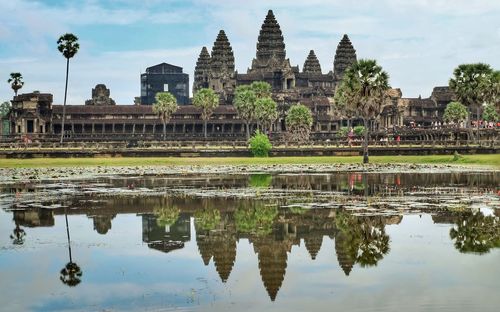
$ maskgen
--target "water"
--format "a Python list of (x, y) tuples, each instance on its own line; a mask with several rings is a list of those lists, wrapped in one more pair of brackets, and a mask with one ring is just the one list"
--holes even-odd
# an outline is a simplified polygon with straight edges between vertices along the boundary
[(497, 193), (500, 180), (500, 173), (494, 173), (382, 174), (345, 173), (294, 175), (198, 175), (100, 178), (92, 180), (9, 184), (0, 189), (0, 299), (3, 311), (327, 311), (498, 311), (500, 303), (500, 199)]

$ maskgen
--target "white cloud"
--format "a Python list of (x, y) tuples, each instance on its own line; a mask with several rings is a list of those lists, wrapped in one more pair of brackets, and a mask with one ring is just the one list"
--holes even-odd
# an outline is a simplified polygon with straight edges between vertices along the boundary
[[(0, 76), (5, 77), (12, 71), (21, 71), (27, 81), (23, 91), (40, 90), (54, 93), (56, 102), (62, 102), (64, 78), (64, 59), (54, 52), (53, 41), (60, 33), (88, 25), (121, 25), (137, 23), (161, 24), (167, 30), (170, 23), (197, 25), (204, 40), (181, 47), (174, 46), (160, 49), (136, 49), (129, 51), (102, 51), (90, 37), (81, 41), (82, 49), (72, 62), (70, 77), (70, 103), (81, 103), (90, 96), (91, 88), (98, 83), (106, 83), (116, 101), (121, 104), (132, 103), (133, 97), (139, 95), (139, 74), (147, 67), (163, 61), (182, 66), (192, 82), (195, 63), (202, 46), (206, 45), (210, 49), (220, 28), (225, 30), (235, 53), (237, 71), (245, 73), (255, 55), (255, 46), (260, 28), (268, 9), (273, 9), (284, 33), (287, 55), (293, 64), (301, 67), (310, 49), (314, 49), (325, 73), (332, 69), (335, 49), (343, 33), (348, 33), (360, 58), (376, 58), (391, 75), (391, 84), (402, 89), (404, 96), (429, 95), (433, 86), (446, 84), (454, 67), (460, 63), (482, 61), (500, 69), (498, 54), (500, 50), (500, 1), (434, 0), (405, 1), (401, 0), (333, 1), (318, 0), (302, 1), (277, 0), (273, 1), (215, 0), (198, 0), (179, 7), (179, 1), (148, 0), (139, 5), (134, 0), (111, 0), (112, 6), (104, 7), (102, 1), (71, 2), (64, 7), (50, 7), (37, 2), (22, 0), (0, 2), (0, 47), (9, 47), (17, 52), (0, 60)], [(0, 85), (0, 97), (4, 99), (12, 94), (6, 82)]]

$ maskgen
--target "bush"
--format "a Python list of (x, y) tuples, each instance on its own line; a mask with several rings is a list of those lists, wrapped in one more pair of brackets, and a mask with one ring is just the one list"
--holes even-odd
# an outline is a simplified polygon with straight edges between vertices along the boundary
[(268, 157), (269, 153), (269, 152), (272, 148), (272, 145), (267, 135), (257, 130), (255, 134), (251, 137), (249, 142), (251, 151), (254, 157)]
[(365, 128), (364, 126), (356, 126), (356, 128), (355, 126), (353, 130), (355, 134), (355, 135), (360, 136), (362, 136), (364, 134)]
[(349, 128), (347, 127), (341, 127), (337, 132), (337, 137), (342, 138), (346, 138), (349, 132)]

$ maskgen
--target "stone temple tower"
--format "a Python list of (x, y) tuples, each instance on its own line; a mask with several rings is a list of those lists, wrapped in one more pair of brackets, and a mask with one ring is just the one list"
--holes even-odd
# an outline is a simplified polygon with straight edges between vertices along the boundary
[(209, 53), (206, 47), (203, 47), (201, 51), (198, 59), (196, 63), (193, 86), (193, 93), (196, 93), (200, 89), (209, 87), (209, 80), (210, 68), (211, 58)]
[(337, 47), (337, 48), (334, 60), (334, 77), (337, 82), (341, 80), (346, 69), (355, 62), (357, 61), (356, 52), (347, 34), (344, 34), (343, 38), (342, 38)]
[(263, 23), (258, 37), (256, 57), (253, 61), (250, 72), (257, 71), (262, 71), (271, 72), (276, 69), (282, 69), (287, 62), (286, 57), (284, 38), (281, 31), (280, 26), (276, 19), (272, 10), (269, 10)]
[(233, 51), (229, 41), (224, 31), (221, 29), (212, 48), (210, 63), (209, 87), (220, 94), (230, 92), (235, 88), (236, 83), (235, 62)]
[(321, 67), (319, 62), (314, 52), (314, 50), (310, 50), (309, 54), (305, 62), (303, 67), (303, 71), (304, 73), (313, 74), (322, 74)]

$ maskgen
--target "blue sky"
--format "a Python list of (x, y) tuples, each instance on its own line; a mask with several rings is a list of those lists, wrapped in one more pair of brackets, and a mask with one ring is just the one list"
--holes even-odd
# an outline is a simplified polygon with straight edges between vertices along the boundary
[(120, 104), (133, 104), (133, 97), (140, 94), (139, 75), (147, 67), (164, 61), (183, 67), (192, 80), (195, 63), (202, 46), (211, 47), (220, 28), (225, 30), (235, 53), (236, 67), (239, 72), (246, 72), (255, 54), (257, 36), (268, 9), (273, 9), (283, 32), (288, 57), (293, 65), (302, 66), (310, 49), (314, 49), (325, 73), (332, 69), (336, 46), (344, 33), (349, 35), (360, 58), (375, 58), (391, 76), (391, 86), (401, 88), (405, 97), (428, 96), (435, 85), (446, 85), (455, 65), (467, 62), (486, 62), (499, 70), (500, 66), (500, 0), (367, 0), (363, 1), (325, 0), (292, 1), (288, 0), (266, 0), (258, 1), (236, 0), (80, 0), (8, 0), (0, 3), (0, 83), (0, 100), (7, 100), (13, 95), (6, 81), (10, 72), (22, 72), (26, 83), (21, 92), (37, 91), (54, 93), (55, 103), (61, 103), (64, 90), (65, 61), (56, 48), (56, 40), (64, 32), (73, 32), (80, 38), (81, 50), (71, 62), (69, 104), (81, 104), (90, 97), (92, 87), (99, 83), (105, 83), (111, 90), (111, 96)]

